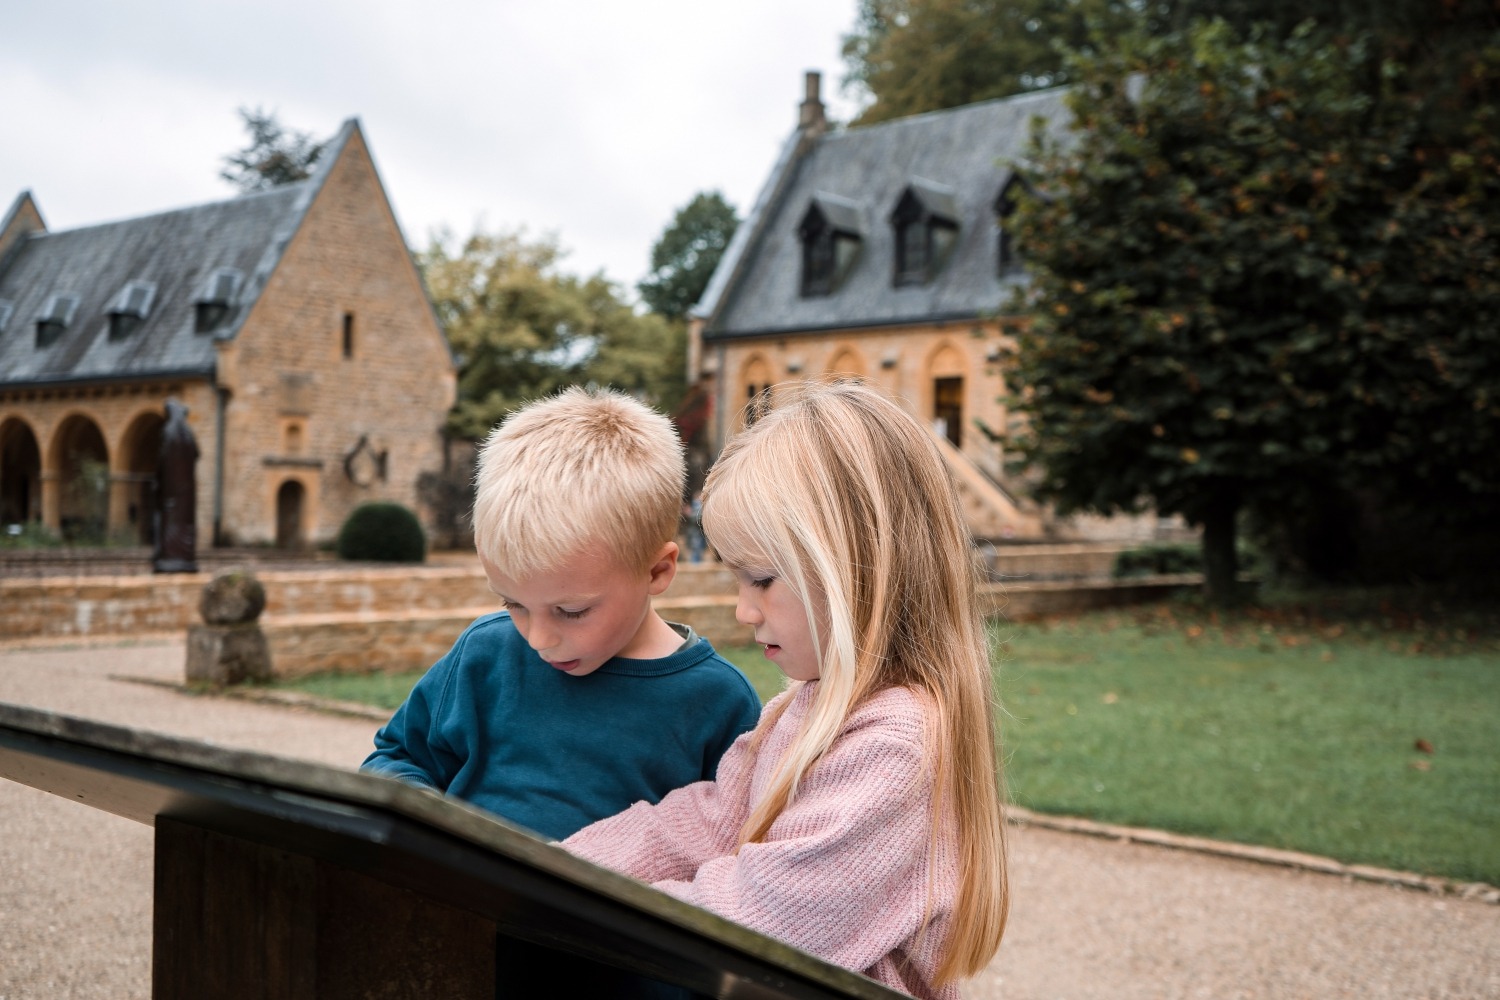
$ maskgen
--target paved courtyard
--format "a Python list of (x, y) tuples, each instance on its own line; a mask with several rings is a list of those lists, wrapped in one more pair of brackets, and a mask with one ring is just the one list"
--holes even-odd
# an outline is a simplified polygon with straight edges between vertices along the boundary
[[(966, 997), (1015, 1000), (1082, 1000), (1086, 998), (1403, 998), (1500, 998), (1500, 906), (1251, 862), (1029, 827), (1015, 832), (1012, 857), (1013, 913), (1004, 946), (992, 967), (965, 988)], [(55, 998), (148, 998), (150, 991), (151, 829), (8, 781), (0, 781), (0, 1000)], [(118, 677), (178, 680), (184, 651), (178, 642), (95, 648), (0, 649), (0, 700), (342, 767), (355, 767), (366, 753), (375, 723), (223, 698), (197, 698)]]

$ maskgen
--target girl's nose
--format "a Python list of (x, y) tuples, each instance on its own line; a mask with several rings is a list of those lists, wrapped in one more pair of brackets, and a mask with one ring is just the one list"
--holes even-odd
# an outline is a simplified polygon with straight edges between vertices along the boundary
[(741, 624), (751, 626), (759, 624), (763, 621), (763, 617), (758, 607), (742, 590), (738, 597), (735, 612), (736, 620)]

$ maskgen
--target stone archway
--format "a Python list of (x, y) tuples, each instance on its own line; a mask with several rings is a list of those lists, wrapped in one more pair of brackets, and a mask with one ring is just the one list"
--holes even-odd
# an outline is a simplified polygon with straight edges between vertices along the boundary
[(278, 487), (276, 495), (276, 547), (281, 549), (298, 550), (306, 547), (305, 517), (306, 499), (306, 487), (297, 479), (288, 479)]
[(120, 495), (115, 508), (124, 519), (123, 526), (139, 544), (152, 545), (156, 539), (156, 521), (159, 511), (156, 479), (160, 456), (165, 418), (160, 412), (150, 411), (139, 415), (130, 424), (121, 439), (119, 454), (119, 467), (115, 476), (115, 487)]
[(22, 524), (41, 520), (41, 452), (34, 432), (26, 422), (18, 418), (10, 418), (0, 423), (0, 525)]
[(88, 416), (76, 413), (66, 418), (55, 431), (50, 449), (50, 466), (57, 476), (58, 530), (65, 541), (98, 544), (106, 540), (108, 524), (110, 469), (107, 444), (98, 424)]

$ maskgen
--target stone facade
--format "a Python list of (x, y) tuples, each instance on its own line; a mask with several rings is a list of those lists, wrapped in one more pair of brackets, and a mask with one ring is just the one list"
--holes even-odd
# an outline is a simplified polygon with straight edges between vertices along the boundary
[(1061, 519), (1028, 498), (1026, 486), (1006, 468), (1005, 442), (1013, 429), (1005, 375), (1020, 315), (1012, 310), (1015, 296), (1025, 288), (1024, 251), (1008, 228), (1020, 185), (1025, 184), (1010, 165), (1026, 151), (1034, 123), (1063, 136), (1069, 113), (1062, 90), (1036, 92), (862, 127), (831, 129), (824, 118), (818, 74), (808, 74), (798, 122), (690, 319), (689, 380), (709, 402), (699, 466), (745, 423), (748, 404), (774, 397), (778, 384), (852, 374), (886, 390), (929, 426), (953, 474), (974, 537), (996, 543), (1154, 537), (1157, 519), (1114, 518), (1106, 524)]
[[(441, 426), (455, 393), (455, 365), (391, 208), (358, 123), (350, 120), (331, 143), (315, 177), (284, 189), (153, 217), (57, 234), (47, 233), (29, 193), (22, 195), (0, 226), (0, 313), (10, 306), (8, 329), (0, 329), (0, 521), (39, 523), (54, 532), (149, 544), (155, 510), (152, 485), (167, 398), (185, 402), (200, 452), (196, 472), (198, 544), (267, 544), (299, 549), (331, 540), (352, 507), (366, 500), (392, 500), (422, 511), (417, 478), (442, 467)], [(155, 294), (139, 332), (118, 338), (105, 315), (125, 278), (149, 278)], [(54, 346), (32, 345), (32, 319), (55, 290), (80, 293), (77, 314)], [(239, 275), (219, 329), (202, 332), (204, 288), (224, 269)], [(154, 245), (151, 257), (121, 262), (130, 247)]]
[[(713, 435), (717, 446), (744, 426), (751, 402), (763, 392), (774, 401), (775, 386), (802, 378), (854, 375), (876, 385), (903, 402), (933, 427), (935, 436), (953, 447), (943, 449), (954, 475), (970, 526), (976, 537), (1009, 540), (1043, 538), (1047, 533), (1041, 509), (1005, 491), (1003, 432), (1010, 419), (1004, 396), (1001, 346), (1010, 340), (1000, 320), (977, 320), (711, 340), (700, 347), (699, 379), (715, 396)], [(693, 335), (702, 339), (702, 321), (694, 324)]]

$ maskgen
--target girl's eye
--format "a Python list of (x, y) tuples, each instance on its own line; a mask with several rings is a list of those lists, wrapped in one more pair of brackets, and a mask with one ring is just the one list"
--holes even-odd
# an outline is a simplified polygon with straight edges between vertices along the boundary
[(774, 577), (767, 577), (763, 578), (753, 579), (750, 581), (752, 587), (763, 590), (768, 588), (774, 580)]

